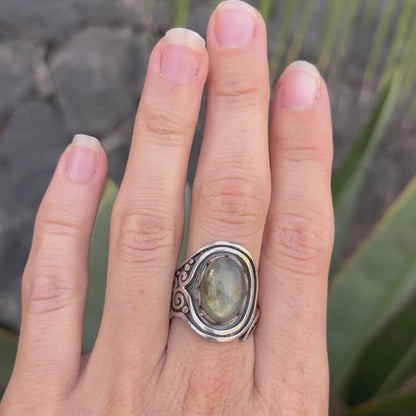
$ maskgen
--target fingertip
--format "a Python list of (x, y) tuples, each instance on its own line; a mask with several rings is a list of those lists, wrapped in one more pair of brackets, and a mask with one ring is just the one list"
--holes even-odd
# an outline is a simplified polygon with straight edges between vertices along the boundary
[(73, 138), (72, 143), (74, 146), (78, 146), (90, 148), (90, 149), (95, 150), (99, 149), (101, 146), (101, 142), (96, 137), (84, 134), (76, 134)]
[(244, 1), (236, 0), (226, 0), (219, 3), (210, 17), (207, 28), (207, 37), (208, 49), (217, 47), (221, 49), (239, 49), (248, 47), (252, 47), (258, 50), (260, 45), (266, 43), (266, 25), (262, 16), (257, 9)]
[[(332, 162), (333, 145), (332, 140), (332, 127), (330, 101), (327, 88), (324, 80), (315, 66), (305, 61), (296, 61), (288, 66), (281, 76), (275, 88), (271, 117), (271, 132), (270, 147), (272, 154), (276, 147), (284, 150), (293, 149), (288, 153), (300, 159), (302, 153), (306, 153), (302, 149), (308, 148), (318, 150), (323, 161)], [(330, 165), (326, 162), (325, 167)]]
[(176, 27), (168, 30), (165, 34), (164, 40), (166, 44), (176, 45), (180, 45), (198, 51), (202, 51), (205, 47), (205, 41), (200, 34), (192, 30), (185, 28), (180, 27)]
[(58, 164), (57, 171), (63, 173), (64, 177), (71, 182), (79, 184), (85, 184), (93, 179), (97, 176), (100, 178), (106, 174), (107, 168), (107, 158), (104, 150), (99, 140), (95, 137), (83, 134), (76, 134), (71, 143), (64, 152)]
[[(295, 140), (295, 137), (302, 137), (306, 135), (304, 133), (310, 129), (309, 134), (302, 140), (317, 141), (327, 148), (332, 150), (332, 131), (331, 112), (329, 96), (325, 81), (315, 66), (309, 62), (303, 61), (295, 61), (288, 66), (280, 77), (275, 87), (272, 111), (272, 139), (278, 137), (284, 137), (288, 140)], [(281, 131), (278, 135), (276, 130)]]
[(197, 32), (184, 28), (177, 27), (168, 30), (165, 35), (156, 44), (151, 53), (149, 60), (147, 78), (145, 86), (150, 82), (161, 82), (171, 86), (192, 85), (199, 82), (205, 82), (208, 69), (208, 57), (205, 45), (205, 40)]
[(311, 63), (304, 61), (295, 61), (287, 67), (280, 77), (275, 89), (275, 100), (279, 108), (286, 108), (294, 110), (304, 110), (312, 108), (316, 105), (319, 100), (324, 82), (317, 68)]

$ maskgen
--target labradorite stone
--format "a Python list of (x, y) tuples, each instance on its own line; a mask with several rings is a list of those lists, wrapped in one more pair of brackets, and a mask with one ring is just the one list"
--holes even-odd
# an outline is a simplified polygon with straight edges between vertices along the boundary
[(217, 324), (224, 324), (237, 315), (241, 309), (245, 296), (245, 280), (242, 267), (234, 260), (228, 257), (218, 257), (211, 261), (205, 269), (201, 282), (201, 307), (207, 316), (213, 320)]

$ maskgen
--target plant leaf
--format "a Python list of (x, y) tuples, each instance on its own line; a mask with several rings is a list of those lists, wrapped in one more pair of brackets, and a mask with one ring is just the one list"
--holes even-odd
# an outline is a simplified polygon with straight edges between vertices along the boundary
[(14, 364), (17, 348), (17, 336), (8, 331), (4, 329), (0, 328), (0, 398), (1, 398), (2, 393), (6, 387), (12, 372)]
[(345, 9), (340, 12), (345, 14), (337, 17), (339, 22), (345, 21), (344, 23), (340, 28), (340, 35), (338, 40), (336, 40), (336, 48), (332, 47), (331, 53), (332, 55), (331, 59), (332, 63), (329, 76), (327, 81), (329, 85), (337, 85), (341, 76), (341, 72), (344, 66), (345, 59), (351, 39), (351, 34), (356, 26), (357, 17), (362, 6), (362, 2), (359, 0), (350, 0), (345, 7)]
[(376, 15), (376, 10), (379, 3), (379, 0), (367, 0), (364, 4), (363, 17), (361, 23), (362, 26), (367, 29), (371, 29), (369, 27), (373, 20)]
[(174, 27), (181, 27), (186, 25), (186, 23), (188, 16), (190, 5), (190, 0), (176, 0), (176, 6), (174, 22)]
[[(295, 13), (299, 6), (299, 0), (293, 0), (289, 2), (285, 2), (283, 10), (281, 17), (279, 21), (279, 28), (276, 35), (273, 35), (274, 40), (273, 42), (272, 51), (269, 58), (269, 68), (273, 78), (277, 75), (277, 71), (283, 60), (283, 55), (290, 41), (290, 25), (294, 22)], [(297, 24), (297, 30), (301, 30), (300, 26)]]
[(353, 405), (367, 401), (374, 397), (394, 390), (416, 375), (416, 299), (412, 298), (383, 328), (373, 339), (362, 354), (351, 377), (345, 396), (348, 404)]
[(177, 263), (179, 265), (185, 261), (186, 257), (187, 246), (189, 229), (191, 203), (192, 194), (191, 186), (188, 182), (186, 185), (185, 191), (184, 214), (184, 223), (183, 238), (179, 255)]
[(328, 342), (332, 389), (334, 397), (344, 390), (345, 384), (363, 351), (368, 341), (393, 313), (416, 292), (416, 176), (402, 194), (389, 209), (372, 233), (359, 248), (353, 257), (335, 277), (330, 284), (328, 304)]
[(259, 0), (258, 7), (259, 12), (261, 13), (263, 17), (266, 22), (269, 20), (272, 10), (273, 6), (274, 6), (275, 2), (274, 0)]
[[(403, 45), (403, 49), (401, 65), (403, 69), (404, 75), (403, 87), (402, 89), (403, 101), (407, 100), (414, 97), (414, 90), (416, 75), (416, 41), (415, 43), (416, 35), (416, 26), (414, 23), (415, 17), (413, 14), (413, 18), (411, 28), (407, 34), (406, 38), (407, 42)], [(414, 117), (414, 113), (410, 113)]]
[(364, 85), (371, 86), (375, 76), (377, 68), (380, 62), (381, 54), (387, 43), (386, 40), (389, 29), (393, 22), (393, 17), (397, 4), (397, 0), (387, 0), (383, 8), (383, 12), (375, 33), (372, 46), (369, 52), (366, 68), (364, 75)]
[(397, 393), (389, 396), (376, 399), (345, 412), (343, 416), (414, 416), (416, 407), (416, 391), (407, 392)]
[(113, 205), (118, 189), (116, 184), (112, 180), (107, 180), (102, 196), (96, 219), (94, 228), (91, 239), (89, 254), (89, 277), (83, 337), (83, 346), (84, 352), (92, 349), (97, 335), (101, 319), (104, 301), (107, 269), (110, 219)]
[(380, 96), (367, 125), (360, 136), (355, 142), (350, 152), (347, 156), (342, 166), (333, 174), (332, 183), (332, 191), (335, 214), (335, 226), (336, 232), (333, 253), (331, 263), (331, 270), (334, 270), (337, 266), (341, 256), (342, 249), (345, 243), (349, 225), (356, 206), (359, 193), (361, 189), (372, 158), (383, 136), (386, 126), (390, 119), (394, 110), (399, 94), (399, 87), (401, 78), (397, 72)]
[(296, 26), (296, 30), (293, 35), (290, 46), (286, 55), (286, 61), (285, 66), (288, 66), (292, 62), (299, 57), (299, 54), (306, 38), (307, 38), (309, 27), (310, 29), (310, 24), (315, 11), (316, 2), (311, 1), (307, 1), (303, 6), (301, 14), (299, 18), (299, 22)]
[(349, 2), (331, 1), (328, 6), (325, 20), (326, 24), (321, 33), (321, 52), (316, 66), (320, 69), (321, 73), (324, 73), (327, 69), (331, 59), (333, 49), (337, 41), (339, 30), (341, 26), (340, 23), (345, 17), (346, 13), (346, 6), (350, 4), (351, 0)]
[(386, 63), (383, 69), (383, 74), (381, 77), (382, 80), (387, 77), (387, 73), (391, 72), (391, 68), (392, 68), (398, 65), (405, 65), (404, 59), (406, 56), (406, 49), (408, 44), (415, 40), (408, 36), (411, 35), (411, 30), (414, 24), (416, 7), (416, 3), (412, 1), (405, 1), (401, 8), (392, 43)]

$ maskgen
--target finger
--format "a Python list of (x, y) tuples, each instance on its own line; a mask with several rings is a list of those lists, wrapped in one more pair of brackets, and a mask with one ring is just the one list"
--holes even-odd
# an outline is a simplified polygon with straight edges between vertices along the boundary
[[(324, 82), (315, 67), (305, 62), (297, 62), (287, 68), (277, 85), (272, 113), (270, 148), (272, 177), (272, 197), (266, 225), (260, 267), (260, 292), (259, 301), (262, 314), (255, 334), (256, 348), (256, 381), (258, 388), (272, 400), (278, 397), (284, 397), (279, 409), (306, 406), (298, 413), (323, 414), (327, 404), (327, 372), (325, 336), (326, 298), (327, 279), (333, 238), (333, 217), (330, 187), (332, 156), (332, 135), (329, 100)], [(296, 394), (281, 394), (291, 385)]]
[(22, 321), (16, 365), (13, 377), (19, 379), (18, 386), (20, 392), (29, 395), (36, 395), (40, 389), (47, 389), (49, 394), (62, 394), (72, 387), (78, 375), (80, 363), (83, 320), (88, 275), (87, 274), (88, 246), (107, 169), (106, 156), (97, 139), (82, 135), (77, 135), (61, 157), (53, 178), (40, 206), (36, 219), (32, 247), (22, 280)]
[[(192, 208), (188, 246), (188, 255), (192, 255), (199, 247), (220, 240), (228, 240), (242, 245), (248, 249), (257, 261), (259, 255), (270, 190), (268, 146), (268, 118), (269, 84), (265, 25), (260, 15), (255, 9), (243, 2), (232, 1), (221, 3), (210, 19), (207, 36), (210, 61), (210, 72), (207, 93), (207, 117), (202, 147), (193, 188)], [(252, 338), (243, 343), (237, 340), (222, 344), (210, 343), (197, 335), (180, 319), (174, 319), (172, 323), (170, 347), (172, 356), (182, 356), (192, 363), (191, 367), (198, 367), (194, 374), (199, 376), (208, 368), (214, 368), (227, 378), (236, 378), (236, 372), (251, 374), (253, 361)], [(212, 365), (221, 360), (221, 366)]]
[[(203, 39), (194, 32), (183, 29), (173, 29), (157, 44), (151, 55), (146, 80), (137, 115), (129, 159), (118, 197), (113, 210), (111, 226), (110, 251), (107, 291), (103, 320), (97, 344), (98, 350), (93, 352), (91, 359), (100, 362), (110, 349), (115, 356), (131, 369), (136, 365), (153, 368), (165, 350), (169, 323), (169, 312), (172, 281), (182, 235), (184, 194), (188, 158), (196, 124), (208, 66), (208, 58)], [(134, 371), (134, 376), (143, 379), (140, 371)]]

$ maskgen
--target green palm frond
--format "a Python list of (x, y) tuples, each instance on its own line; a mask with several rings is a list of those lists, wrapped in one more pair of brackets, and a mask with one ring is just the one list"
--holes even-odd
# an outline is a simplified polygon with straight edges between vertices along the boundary
[(286, 58), (285, 66), (298, 58), (301, 49), (308, 31), (309, 27), (315, 8), (314, 9), (315, 4), (311, 1), (307, 1), (303, 6), (302, 12), (299, 19), (299, 23), (297, 28), (293, 36)]
[(330, 84), (335, 85), (340, 78), (343, 65), (342, 64), (346, 56), (348, 48), (349, 48), (353, 31), (355, 21), (357, 20), (358, 14), (362, 4), (360, 0), (350, 0), (347, 5), (345, 12), (344, 23), (341, 27), (339, 38), (337, 42), (337, 48), (333, 51), (336, 57), (333, 64), (330, 69), (329, 82)]
[(397, 5), (396, 0), (387, 0), (384, 11), (382, 15), (375, 34), (372, 47), (370, 51), (368, 60), (364, 75), (364, 86), (371, 87), (374, 81), (377, 69), (380, 63), (381, 56), (383, 49), (388, 44), (387, 39), (388, 32), (391, 26), (393, 19), (394, 12)]
[(176, 0), (176, 8), (174, 22), (174, 26), (177, 27), (181, 27), (185, 25), (187, 20), (188, 15), (190, 6), (190, 0)]
[(269, 62), (270, 70), (272, 74), (276, 73), (285, 51), (286, 47), (287, 41), (290, 35), (290, 26), (293, 20), (295, 13), (299, 6), (299, 0), (293, 0), (293, 1), (285, 3), (283, 12), (281, 20), (279, 21), (279, 25), (277, 33), (274, 40), (274, 46), (271, 47), (272, 51)]
[[(407, 1), (403, 3), (394, 37), (384, 69), (382, 79), (384, 80), (390, 76), (392, 67), (398, 65), (405, 58), (404, 54), (408, 45), (414, 44), (416, 33), (415, 24), (414, 24), (416, 17), (416, 2), (411, 1)], [(413, 42), (412, 39), (412, 29), (413, 31)]]
[(275, 1), (273, 0), (259, 0), (258, 7), (259, 12), (261, 13), (265, 20), (268, 20), (270, 17), (272, 11), (273, 5), (274, 7)]
[[(323, 4), (313, 0), (286, 0), (279, 4), (279, 16), (275, 15), (277, 7), (277, 0), (248, 1), (257, 6), (267, 23), (273, 18), (273, 26), (270, 30), (270, 71), (273, 76), (278, 73), (279, 69), (300, 57), (308, 35), (317, 30), (316, 24), (320, 25), (319, 48), (310, 59), (314, 60), (321, 72), (326, 73), (330, 85), (336, 86), (343, 75), (343, 69), (349, 58), (348, 52), (356, 39), (356, 33), (371, 40), (362, 76), (362, 88), (375, 96), (378, 90), (388, 81), (395, 70), (401, 69), (404, 74), (402, 101), (409, 99), (415, 85), (416, 73), (416, 0), (343, 0), (325, 0)], [(185, 25), (190, 7), (198, 0), (175, 0), (174, 15), (171, 23), (178, 26)], [(416, 99), (412, 99), (408, 108), (416, 109)], [(144, 0), (148, 11), (154, 0)], [(214, 8), (221, 0), (209, 0)], [(373, 35), (368, 33), (375, 25), (376, 29)], [(313, 18), (320, 12), (319, 21)]]
[(369, 27), (376, 14), (377, 6), (379, 5), (380, 1), (381, 0), (368, 0), (363, 2), (363, 18), (361, 22), (361, 29)]
[(322, 72), (326, 71), (330, 63), (332, 54), (337, 40), (340, 24), (343, 20), (345, 16), (346, 10), (351, 2), (346, 3), (339, 1), (330, 1), (327, 8), (327, 12), (325, 14), (325, 19), (321, 34), (321, 50), (317, 65)]

